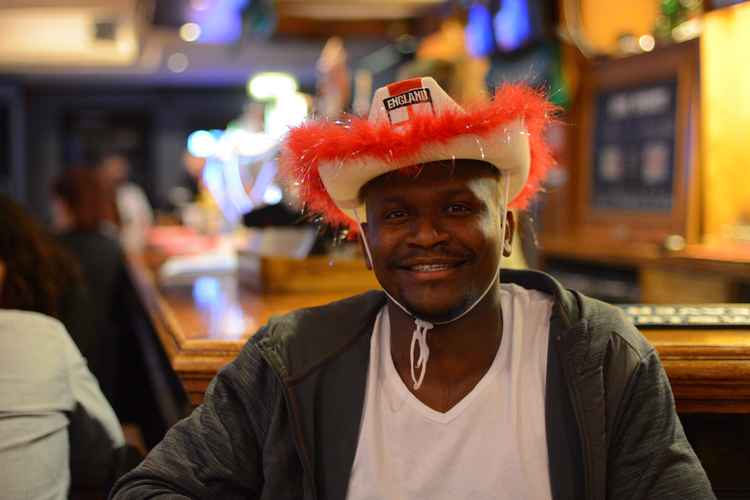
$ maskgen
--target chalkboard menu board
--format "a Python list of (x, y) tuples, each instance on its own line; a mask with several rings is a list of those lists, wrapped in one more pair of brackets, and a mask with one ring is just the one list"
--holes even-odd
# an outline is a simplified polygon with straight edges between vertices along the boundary
[(697, 150), (700, 119), (699, 64), (699, 40), (672, 44), (654, 51), (621, 58), (598, 58), (584, 65), (576, 114), (573, 118), (579, 125), (572, 127), (576, 146), (571, 159), (581, 165), (571, 177), (577, 198), (572, 202), (577, 214), (570, 229), (603, 248), (610, 244), (635, 243), (661, 246), (669, 235), (680, 235), (689, 243), (696, 242), (700, 233), (700, 181)]
[(677, 79), (673, 78), (625, 88), (611, 88), (598, 92), (595, 96), (595, 120), (593, 126), (591, 185), (591, 208), (597, 209), (655, 213), (672, 211), (677, 119)]

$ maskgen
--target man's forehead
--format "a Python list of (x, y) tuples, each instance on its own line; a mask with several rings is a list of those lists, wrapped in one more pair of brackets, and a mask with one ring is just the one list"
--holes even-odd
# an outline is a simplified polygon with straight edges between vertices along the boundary
[(439, 184), (477, 184), (473, 181), (491, 180), (496, 183), (500, 176), (499, 171), (493, 166), (479, 160), (462, 160), (436, 162), (414, 165), (386, 173), (370, 181), (361, 188), (360, 193), (361, 200), (366, 198), (369, 191), (380, 191), (379, 187), (391, 190), (400, 187), (412, 190), (434, 190)]

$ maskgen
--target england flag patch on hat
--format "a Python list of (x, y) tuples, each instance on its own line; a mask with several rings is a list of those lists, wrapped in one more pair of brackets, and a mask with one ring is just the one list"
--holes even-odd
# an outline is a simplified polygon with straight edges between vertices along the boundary
[(390, 123), (396, 125), (407, 121), (416, 113), (430, 113), (435, 114), (434, 106), (431, 92), (429, 88), (423, 85), (421, 77), (416, 79), (406, 80), (387, 86), (389, 96), (382, 100), (383, 106), (388, 116)]

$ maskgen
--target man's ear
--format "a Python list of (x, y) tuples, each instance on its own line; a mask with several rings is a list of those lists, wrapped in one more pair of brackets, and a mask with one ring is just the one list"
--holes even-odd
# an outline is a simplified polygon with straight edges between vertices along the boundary
[(506, 219), (504, 240), (503, 247), (503, 257), (509, 257), (512, 252), (512, 247), (513, 239), (515, 231), (515, 216), (513, 210), (508, 210), (506, 213)]
[(364, 257), (365, 264), (368, 270), (372, 271), (373, 267), (371, 262), (366, 248), (364, 242), (364, 238), (366, 237), (364, 233), (367, 228), (367, 223), (361, 223), (361, 233), (359, 236), (359, 243), (361, 251)]

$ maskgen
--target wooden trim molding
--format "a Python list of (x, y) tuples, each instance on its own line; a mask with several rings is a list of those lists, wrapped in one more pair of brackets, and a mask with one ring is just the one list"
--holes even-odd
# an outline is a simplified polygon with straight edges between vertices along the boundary
[[(683, 412), (750, 413), (750, 329), (699, 329), (644, 329), (643, 334), (656, 347), (673, 387), (678, 409)], [(203, 332), (194, 330), (199, 327), (183, 306), (177, 307), (172, 303), (169, 291), (161, 291), (157, 286), (152, 272), (142, 258), (130, 255), (128, 259), (130, 273), (139, 296), (150, 318), (158, 339), (194, 407), (200, 404), (207, 386), (218, 371), (235, 357), (253, 332), (249, 330), (239, 338), (210, 338)], [(306, 305), (313, 305), (336, 299), (323, 295), (299, 295), (295, 301), (264, 309), (253, 325), (264, 324), (270, 314), (281, 313), (285, 306), (289, 310)], [(260, 295), (243, 296), (243, 312), (251, 299), (254, 303), (273, 302), (273, 298)]]

